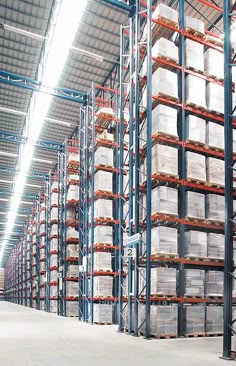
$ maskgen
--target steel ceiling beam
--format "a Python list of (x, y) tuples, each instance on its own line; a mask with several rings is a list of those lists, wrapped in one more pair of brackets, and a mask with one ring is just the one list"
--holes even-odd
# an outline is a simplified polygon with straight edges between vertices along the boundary
[[(27, 177), (33, 179), (45, 180), (48, 179), (48, 174), (44, 174), (39, 172), (36, 172), (32, 171), (27, 174)], [(7, 166), (0, 166), (0, 174), (14, 175), (15, 174), (19, 172), (19, 170), (17, 169), (10, 168)]]
[[(36, 199), (34, 200), (38, 199), (38, 195), (31, 193), (23, 193), (22, 196), (23, 198), (30, 199)], [(0, 195), (2, 195), (11, 197), (13, 192), (10, 191), (0, 190)]]
[(47, 90), (45, 85), (44, 91), (40, 90), (40, 89), (42, 85), (38, 81), (24, 76), (11, 73), (10, 73), (6, 71), (0, 70), (0, 83), (2, 83), (34, 91), (39, 92), (43, 92), (50, 95), (68, 100), (77, 102), (82, 103), (86, 100), (87, 95), (88, 94), (77, 91), (66, 88), (59, 87), (52, 89), (48, 88)]
[(114, 0), (101, 0), (104, 2), (110, 5), (116, 6), (117, 7), (125, 11), (129, 12), (131, 11), (131, 7), (126, 3), (122, 2), (124, 1)]

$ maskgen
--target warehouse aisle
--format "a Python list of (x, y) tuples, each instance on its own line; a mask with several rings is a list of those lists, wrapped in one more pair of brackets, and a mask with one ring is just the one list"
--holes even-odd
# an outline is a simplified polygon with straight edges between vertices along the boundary
[(76, 366), (81, 365), (88, 366), (92, 365), (101, 366), (140, 366), (162, 365), (175, 366), (200, 366), (225, 365), (229, 363), (218, 358), (222, 342), (222, 338), (206, 338), (163, 340), (159, 341), (154, 340), (150, 341), (117, 333), (117, 326), (92, 326), (79, 322), (74, 318), (63, 318), (55, 315), (5, 302), (0, 302), (0, 365), (9, 366)]

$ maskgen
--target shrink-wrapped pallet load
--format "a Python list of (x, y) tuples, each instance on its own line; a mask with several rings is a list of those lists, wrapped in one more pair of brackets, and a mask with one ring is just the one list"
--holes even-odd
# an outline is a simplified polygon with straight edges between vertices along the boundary
[(224, 257), (224, 236), (223, 234), (209, 233), (207, 235), (207, 256), (210, 258), (216, 258), (223, 259)]
[[(157, 40), (157, 42), (153, 45), (152, 50), (152, 57), (157, 58), (162, 58), (166, 59), (171, 62), (178, 63), (178, 48), (175, 44), (175, 43), (165, 38), (161, 37), (161, 38)], [(145, 57), (142, 67), (141, 72), (142, 77), (147, 75), (147, 57)], [(154, 64), (156, 60), (152, 60), (152, 64)]]
[(66, 296), (69, 297), (78, 297), (78, 282), (70, 281), (66, 281), (66, 287), (65, 292), (66, 290)]
[(70, 238), (77, 239), (78, 239), (79, 235), (78, 231), (73, 227), (67, 227), (66, 232), (66, 239)]
[(57, 288), (57, 286), (50, 286), (50, 297), (57, 297), (58, 293)]
[(50, 281), (52, 282), (56, 282), (58, 277), (58, 273), (57, 270), (51, 270), (50, 273)]
[(103, 170), (99, 170), (95, 173), (94, 178), (94, 191), (103, 191), (112, 193), (113, 189), (113, 176), (112, 172), (102, 171)]
[(216, 305), (214, 306), (206, 306), (206, 334), (221, 334), (223, 331), (223, 306)]
[(113, 285), (113, 277), (111, 276), (95, 276), (93, 280), (94, 282), (94, 297), (112, 297)]
[(207, 162), (206, 167), (207, 165), (207, 181), (212, 184), (224, 186), (224, 178), (225, 180), (224, 173), (224, 160), (222, 160), (210, 157), (207, 157), (206, 162)]
[[(168, 106), (162, 105), (163, 104), (159, 104), (153, 109), (152, 114), (152, 134), (156, 134), (159, 132), (175, 136), (178, 136), (177, 129), (177, 110)], [(145, 130), (145, 139), (146, 137), (146, 127)]]
[[(113, 230), (112, 226), (105, 226), (99, 225), (94, 228), (94, 243), (92, 244), (100, 244), (113, 245)], [(89, 245), (91, 245), (91, 235), (89, 235)]]
[(40, 235), (41, 235), (45, 234), (46, 230), (46, 228), (45, 224), (40, 224)]
[(77, 174), (69, 174), (68, 176), (68, 180), (69, 182), (73, 182), (75, 184), (79, 182), (79, 175)]
[(188, 151), (186, 153), (186, 178), (190, 180), (197, 180), (205, 182), (206, 180), (206, 160), (205, 156), (200, 154)]
[(185, 269), (185, 291), (184, 295), (190, 297), (204, 297), (205, 274), (205, 270), (193, 269)]
[(205, 293), (207, 297), (219, 297), (223, 296), (223, 291), (224, 275), (223, 271), (206, 271), (206, 289)]
[(51, 205), (58, 205), (58, 193), (54, 192), (51, 194)]
[(66, 220), (75, 220), (76, 215), (75, 210), (75, 209), (68, 208), (66, 211)]
[(53, 207), (51, 210), (50, 215), (50, 220), (53, 221), (58, 221), (58, 209), (57, 207)]
[(44, 262), (40, 262), (40, 272), (44, 272), (45, 270), (45, 262), (43, 261)]
[(224, 57), (223, 53), (211, 48), (208, 48), (205, 53), (204, 57), (205, 63), (205, 71), (206, 75), (212, 77), (220, 79), (224, 79)]
[[(150, 305), (150, 334), (153, 336), (177, 336), (178, 332), (178, 305)], [(145, 333), (145, 305), (140, 305), (140, 316), (141, 332)]]
[[(151, 235), (151, 253), (152, 255), (157, 254), (168, 254), (177, 255), (178, 249), (178, 230), (175, 228), (167, 227), (163, 226), (160, 226), (152, 228)], [(146, 244), (146, 231), (144, 231), (142, 235), (142, 241)], [(145, 247), (144, 251), (146, 249), (146, 245), (143, 246)]]
[(105, 323), (111, 324), (112, 322), (113, 307), (112, 304), (95, 304), (93, 305), (94, 317), (94, 323)]
[(92, 255), (95, 257), (93, 259), (94, 265), (93, 271), (112, 271), (112, 260), (111, 253), (103, 252), (96, 252)]
[(177, 99), (178, 97), (178, 83), (177, 74), (174, 72), (167, 70), (163, 68), (158, 68), (153, 75), (152, 82), (152, 95), (156, 96), (161, 95), (172, 97)]
[(222, 221), (223, 222), (225, 217), (224, 213), (225, 207), (224, 200), (224, 196), (222, 196), (214, 194), (207, 194), (206, 197), (206, 218), (210, 220)]
[(161, 186), (154, 188), (152, 191), (152, 201), (151, 210), (152, 214), (156, 213), (165, 214), (169, 214), (177, 216), (178, 214), (178, 192), (176, 189), (168, 187), (162, 186)]
[(184, 308), (184, 333), (185, 335), (189, 335), (204, 334), (205, 332), (205, 306), (201, 305), (185, 305)]
[(206, 121), (203, 119), (193, 115), (188, 115), (186, 118), (186, 139), (190, 141), (197, 142), (204, 144), (206, 143)]
[(53, 236), (57, 236), (58, 234), (58, 225), (57, 224), (54, 224), (52, 225), (51, 226), (50, 236), (52, 237)]
[(77, 278), (79, 275), (78, 264), (68, 264), (66, 273), (66, 277)]
[[(115, 141), (114, 140), (114, 137), (112, 133), (108, 133), (108, 132), (109, 131), (105, 130), (100, 134), (98, 135), (97, 139), (100, 140), (98, 139), (105, 140), (111, 142)], [(124, 115), (127, 114), (126, 110), (125, 112), (124, 110)]]
[(224, 149), (224, 126), (213, 122), (208, 122), (207, 125), (207, 145), (209, 145), (211, 147), (220, 149)]
[(50, 267), (57, 267), (58, 265), (58, 258), (57, 254), (54, 254), (50, 256)]
[(207, 257), (207, 233), (199, 231), (190, 230), (185, 232), (185, 256), (194, 257), (198, 257), (203, 258)]
[(152, 174), (163, 174), (172, 175), (178, 178), (178, 149), (169, 146), (157, 144), (152, 147)]
[[(103, 199), (99, 199), (94, 202), (94, 217), (97, 218), (109, 218), (109, 219), (113, 218), (113, 202), (110, 200)], [(89, 215), (90, 217), (92, 216), (90, 215)], [(91, 207), (90, 210), (91, 212)]]
[(94, 164), (98, 166), (106, 166), (113, 167), (113, 149), (101, 146), (100, 146), (96, 149), (94, 157)]
[(151, 268), (151, 295), (170, 295), (175, 296), (176, 294), (176, 269), (174, 268), (162, 267), (158, 267), (156, 268)]
[(51, 188), (51, 192), (58, 190), (58, 186), (59, 188), (58, 183), (58, 181), (57, 183), (56, 181), (52, 183)]
[(223, 114), (224, 112), (224, 87), (220, 85), (215, 83), (209, 82), (208, 84), (207, 82), (206, 93), (207, 107), (209, 111), (217, 112)]
[(78, 201), (79, 199), (79, 186), (75, 185), (69, 185), (69, 187), (67, 193), (67, 201), (69, 201), (73, 200)]
[(187, 193), (186, 191), (187, 210), (187, 217), (192, 218), (198, 218), (202, 219), (205, 218), (205, 195), (197, 192), (188, 191)]
[(185, 50), (185, 57), (186, 67), (188, 68), (192, 68), (198, 71), (203, 72), (204, 72), (204, 45), (201, 44), (197, 42), (193, 41), (189, 39), (186, 39), (185, 44), (186, 49)]
[(67, 257), (73, 258), (77, 258), (79, 254), (78, 249), (78, 245), (76, 244), (67, 244), (66, 249), (66, 253)]
[(69, 316), (76, 316), (74, 317), (78, 316), (78, 302), (76, 301), (66, 301), (66, 315)]
[(186, 16), (185, 19), (185, 26), (186, 30), (188, 30), (202, 34), (204, 34), (205, 31), (204, 22), (200, 20), (190, 16)]
[(50, 300), (50, 312), (53, 313), (57, 313), (57, 308), (58, 308), (57, 304), (57, 300)]
[(45, 209), (45, 205), (44, 202), (41, 206), (40, 213), (40, 222), (45, 220), (45, 213), (46, 213)]
[(78, 153), (70, 152), (72, 153), (69, 153), (67, 161), (69, 163), (78, 163), (80, 158)]
[(205, 80), (192, 75), (188, 75), (186, 78), (186, 104), (195, 105), (193, 106), (201, 107), (205, 109), (206, 107), (206, 84)]

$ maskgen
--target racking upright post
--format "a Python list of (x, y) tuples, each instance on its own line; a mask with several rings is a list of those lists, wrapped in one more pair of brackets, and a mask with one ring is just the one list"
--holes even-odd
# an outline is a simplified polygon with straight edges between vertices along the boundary
[(235, 53), (233, 53), (231, 34), (233, 21), (231, 16), (235, 15), (236, 4), (230, 0), (225, 0), (223, 3), (223, 17), (224, 39), (224, 140), (225, 162), (225, 223), (224, 227), (225, 239), (225, 250), (224, 273), (224, 317), (223, 350), (223, 358), (227, 359), (231, 359), (231, 342), (232, 330), (235, 335), (232, 325), (235, 321), (232, 322), (232, 280), (235, 279), (233, 274), (235, 267), (233, 260), (233, 228), (235, 224), (235, 220), (236, 214), (233, 210), (233, 170), (235, 170), (233, 156), (233, 118), (235, 111), (235, 107), (232, 101), (232, 89), (233, 85), (232, 80), (232, 67), (235, 67)]
[(36, 269), (35, 286), (35, 305), (37, 310), (41, 309), (40, 308), (40, 285), (39, 287), (40, 281), (40, 193), (38, 197), (36, 200), (36, 217), (35, 215), (36, 223), (36, 250), (35, 261)]
[(51, 201), (50, 199), (51, 195), (51, 190), (50, 192), (51, 184), (51, 175), (49, 172), (49, 175), (45, 182), (45, 283), (45, 310), (46, 312), (50, 312), (50, 221)]

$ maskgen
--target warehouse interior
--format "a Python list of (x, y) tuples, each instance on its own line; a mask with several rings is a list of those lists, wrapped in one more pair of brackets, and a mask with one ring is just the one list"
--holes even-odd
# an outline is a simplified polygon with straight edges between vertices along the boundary
[(236, 136), (235, 130), (236, 36), (236, 1), (226, 0), (0, 0), (0, 273), (0, 315), (1, 361), (3, 365), (76, 365), (79, 361), (89, 365), (96, 360), (99, 365), (121, 364), (134, 365), (160, 363), (171, 365), (223, 365), (236, 358), (236, 285), (235, 186)]

